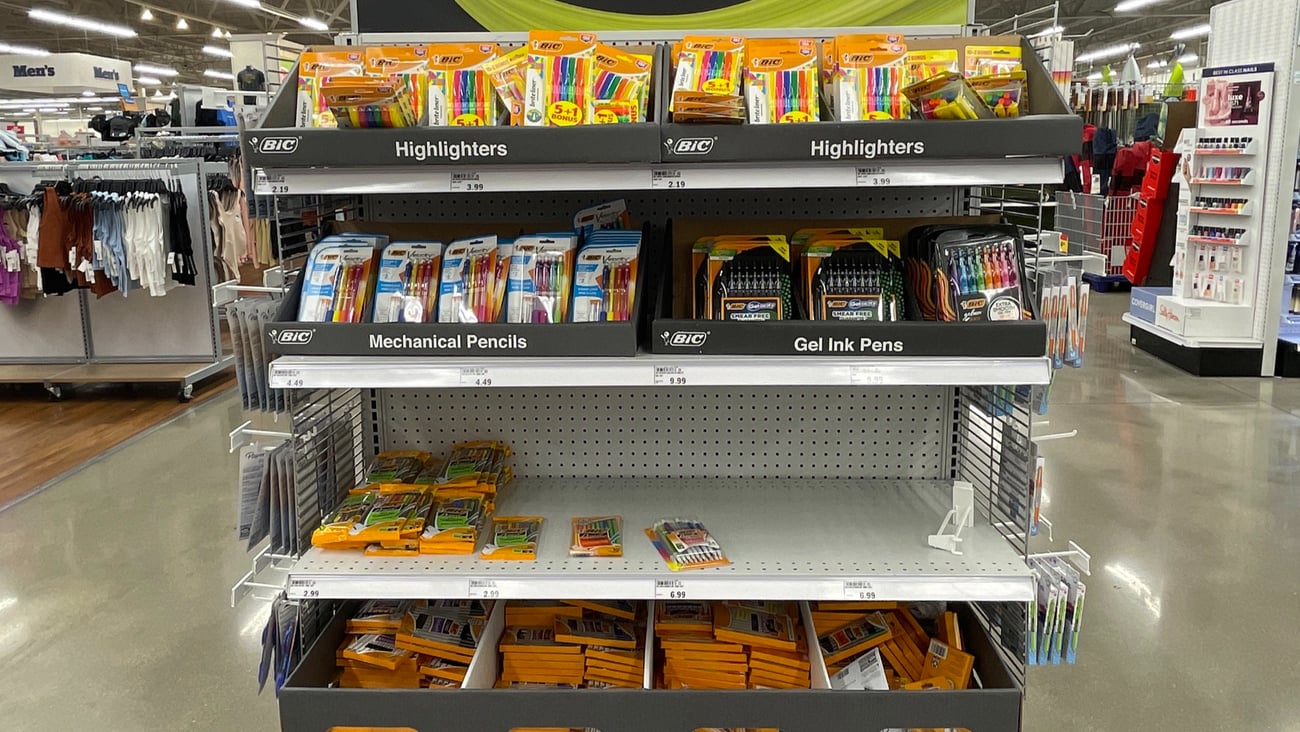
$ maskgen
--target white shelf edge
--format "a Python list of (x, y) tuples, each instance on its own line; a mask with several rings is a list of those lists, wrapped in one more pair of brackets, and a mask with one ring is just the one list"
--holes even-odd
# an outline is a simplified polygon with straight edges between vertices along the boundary
[(1148, 322), (1137, 318), (1128, 313), (1123, 313), (1122, 318), (1123, 322), (1163, 338), (1180, 346), (1191, 348), (1245, 348), (1262, 346), (1262, 341), (1251, 338), (1208, 337), (1187, 337), (1179, 335)]
[[(270, 388), (417, 388), (646, 387), (680, 388), (687, 386), (902, 386), (1039, 385), (1049, 383), (1052, 369), (1046, 357), (1004, 358), (948, 358), (940, 357), (853, 359), (810, 357), (722, 356), (677, 356), (646, 354), (625, 358), (572, 357), (566, 358), (374, 357), (281, 356), (270, 367)], [(666, 375), (663, 369), (679, 369)]]

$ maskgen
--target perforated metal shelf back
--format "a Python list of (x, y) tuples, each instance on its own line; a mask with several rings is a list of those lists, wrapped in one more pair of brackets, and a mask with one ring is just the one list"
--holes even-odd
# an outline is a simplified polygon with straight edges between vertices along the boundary
[(451, 221), (553, 221), (567, 218), (579, 210), (612, 199), (625, 198), (631, 214), (638, 221), (662, 222), (671, 217), (697, 217), (834, 218), (951, 216), (959, 212), (960, 200), (954, 189), (902, 188), (882, 190), (844, 189), (823, 189), (803, 191), (714, 191), (511, 193), (500, 194), (372, 195), (367, 199), (367, 216), (376, 221), (402, 222)]
[(940, 479), (951, 477), (952, 411), (949, 390), (940, 387), (872, 389), (836, 388), (687, 388), (677, 389), (601, 389), (379, 390), (373, 393), (376, 450), (437, 449), (463, 439), (502, 439), (513, 445), (515, 474), (533, 477), (709, 477)]

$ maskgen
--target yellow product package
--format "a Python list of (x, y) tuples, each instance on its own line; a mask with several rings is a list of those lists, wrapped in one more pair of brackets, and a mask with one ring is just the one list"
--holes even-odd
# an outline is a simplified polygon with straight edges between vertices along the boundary
[(530, 561), (536, 559), (543, 519), (535, 516), (509, 516), (492, 518), (492, 534), (488, 543), (482, 550), (481, 555), (483, 559), (498, 560), (519, 560)]
[(373, 491), (349, 495), (325, 520), (312, 534), (312, 545), (321, 548), (339, 549), (352, 548), (364, 548), (368, 542), (356, 538), (354, 533), (369, 513), (377, 497)]
[(419, 539), (420, 553), (425, 554), (469, 554), (473, 552), (488, 511), (484, 497), (476, 492), (453, 490), (439, 490), (434, 496), (433, 504)]
[(430, 453), (422, 451), (388, 451), (379, 453), (372, 461), (367, 469), (366, 480), (370, 483), (412, 483), (424, 467), (425, 462), (430, 458)]
[(408, 492), (380, 494), (372, 504), (364, 519), (354, 528), (352, 540), (366, 544), (401, 541), (402, 530), (409, 519), (413, 518), (424, 497), (422, 491), (408, 491)]

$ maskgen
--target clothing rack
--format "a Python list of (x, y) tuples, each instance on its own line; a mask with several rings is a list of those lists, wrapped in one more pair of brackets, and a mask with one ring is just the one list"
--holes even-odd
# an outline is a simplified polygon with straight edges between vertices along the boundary
[(61, 397), (63, 385), (110, 382), (179, 384), (179, 399), (189, 401), (194, 384), (229, 367), (234, 359), (225, 353), (213, 298), (214, 277), (204, 164), (196, 160), (167, 161), (73, 161), (58, 163), (8, 164), (0, 166), (0, 183), (17, 192), (28, 193), (40, 184), (61, 181), (71, 188), (77, 180), (83, 187), (111, 189), (117, 181), (159, 180), (183, 193), (188, 204), (184, 223), (191, 239), (194, 259), (194, 286), (174, 286), (162, 298), (132, 289), (126, 297), (114, 293), (98, 299), (82, 288), (61, 296), (47, 296), (0, 307), (0, 383), (42, 383), (54, 398)]

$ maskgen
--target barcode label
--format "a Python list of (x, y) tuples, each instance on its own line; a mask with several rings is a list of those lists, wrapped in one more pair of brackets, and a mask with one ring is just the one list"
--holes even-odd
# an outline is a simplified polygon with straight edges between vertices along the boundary
[(652, 171), (651, 186), (652, 189), (683, 189), (687, 187), (687, 182), (680, 169), (656, 169)]
[(681, 367), (671, 366), (655, 366), (653, 376), (653, 384), (657, 386), (671, 385), (672, 386), (685, 386), (689, 384), (689, 380), (685, 370)]
[(479, 173), (473, 172), (461, 172), (451, 174), (450, 189), (453, 192), (482, 192), (488, 189), (481, 178)]
[(655, 583), (654, 595), (655, 599), (670, 600), (684, 600), (689, 599), (690, 595), (685, 584), (682, 580), (656, 580)]
[(489, 387), (494, 385), (495, 381), (492, 373), (490, 369), (483, 367), (463, 367), (460, 371), (460, 385), (472, 387)]
[(843, 582), (843, 596), (845, 600), (873, 601), (878, 598), (877, 590), (871, 581), (859, 580)]

